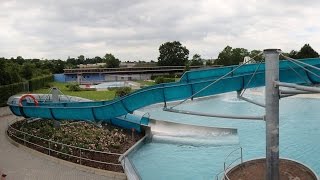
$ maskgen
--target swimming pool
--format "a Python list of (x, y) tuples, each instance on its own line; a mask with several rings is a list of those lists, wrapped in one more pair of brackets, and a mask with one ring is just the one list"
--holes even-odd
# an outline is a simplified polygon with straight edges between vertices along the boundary
[(104, 89), (116, 87), (129, 87), (135, 85), (129, 82), (120, 81), (118, 82), (107, 82), (92, 86), (92, 88), (100, 89)]
[[(197, 146), (174, 144), (159, 143), (155, 142), (147, 143), (129, 157), (133, 162), (143, 179), (213, 179), (219, 171), (223, 170), (223, 163), (227, 154), (240, 146), (243, 147), (243, 154), (244, 160), (261, 157), (265, 157), (265, 121), (237, 120), (203, 117), (172, 113), (162, 111), (162, 105), (145, 107), (143, 111), (150, 113), (152, 118), (165, 120), (175, 122), (180, 122), (197, 125), (201, 125), (221, 127), (232, 127), (238, 129), (239, 143), (235, 144), (226, 143), (226, 145), (208, 146)], [(320, 146), (319, 142), (320, 134), (320, 99), (295, 98), (280, 99), (280, 156), (282, 157), (296, 160), (305, 164), (311, 168), (319, 175), (320, 173)], [(236, 93), (228, 93), (211, 98), (192, 102), (178, 106), (182, 109), (203, 112), (213, 112), (243, 115), (264, 115), (264, 108), (236, 99)], [(262, 102), (264, 97), (250, 94), (245, 96), (250, 96)]]

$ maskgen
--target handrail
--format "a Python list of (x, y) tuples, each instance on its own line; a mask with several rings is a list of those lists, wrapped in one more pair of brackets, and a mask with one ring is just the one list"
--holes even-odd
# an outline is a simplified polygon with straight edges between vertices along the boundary
[(142, 179), (140, 174), (137, 170), (135, 166), (132, 162), (130, 158), (128, 158), (129, 153), (130, 153), (140, 146), (140, 145), (147, 137), (147, 135), (146, 135), (142, 138), (131, 147), (124, 153), (120, 156), (118, 161), (121, 162), (123, 162), (123, 168), (125, 172), (126, 170), (126, 159), (128, 160), (135, 173), (136, 176), (138, 176), (138, 179)]
[(10, 128), (20, 133), (22, 133), (29, 136), (37, 138), (41, 140), (47, 141), (51, 143), (59, 144), (65, 146), (73, 148), (81, 149), (82, 150), (89, 151), (93, 152), (106, 154), (113, 155), (117, 155), (121, 156), (123, 154), (110, 152), (102, 151), (92, 150), (88, 149), (75, 146), (62, 143), (50, 140), (40, 137), (30, 134), (27, 133), (16, 129), (14, 128), (10, 125), (9, 126)]
[[(26, 143), (28, 143), (44, 149), (47, 150), (49, 155), (52, 153), (50, 152), (54, 152), (58, 154), (62, 154), (70, 157), (77, 158), (80, 160), (79, 163), (82, 164), (82, 160), (99, 163), (108, 165), (117, 166), (121, 166), (121, 163), (115, 163), (107, 162), (91, 159), (86, 158), (81, 156), (82, 152), (80, 151), (84, 151), (98, 153), (110, 155), (115, 155), (120, 156), (124, 154), (109, 152), (92, 150), (75, 146), (70, 145), (50, 140), (40, 137), (21, 131), (11, 126), (13, 124), (8, 124), (8, 128), (7, 131), (8, 135), (20, 140), (23, 141), (24, 144), (22, 145), (26, 146)], [(52, 149), (51, 146), (52, 143), (61, 145), (61, 146), (74, 148), (79, 150), (79, 156), (67, 153), (66, 153)], [(48, 142), (49, 147), (45, 147), (45, 146), (34, 143), (27, 140), (26, 141), (26, 136), (28, 136), (40, 139), (41, 140)], [(24, 137), (22, 138), (15, 135), (12, 130), (13, 130), (22, 134), (23, 134)]]
[(242, 153), (242, 147), (239, 147), (237, 148), (232, 151), (226, 156), (225, 161), (225, 163), (227, 159), (235, 152), (240, 149)]
[(45, 147), (35, 143), (25, 140), (13, 134), (11, 133), (13, 132), (7, 132), (11, 134), (9, 135), (12, 136), (18, 139), (28, 143), (42, 148), (48, 150), (52, 152), (57, 152), (55, 153), (66, 155), (72, 157), (78, 158), (83, 160), (92, 161), (90, 162), (95, 162), (103, 164), (111, 165), (120, 166), (121, 164), (112, 163), (101, 161), (99, 161), (95, 160), (82, 157), (73, 155), (66, 153), (54, 150), (50, 148)]
[[(224, 161), (224, 166), (223, 170), (216, 174), (216, 178), (214, 179), (219, 180), (219, 175), (223, 173), (223, 180), (230, 180), (228, 176), (227, 177), (227, 172), (233, 164), (239, 160), (241, 160), (241, 163), (243, 163), (243, 155), (242, 151), (243, 151), (242, 147), (239, 147), (235, 149), (229, 153), (226, 157)], [(227, 164), (227, 160), (229, 159), (232, 154), (240, 150), (240, 157), (239, 157), (235, 159), (230, 163)]]

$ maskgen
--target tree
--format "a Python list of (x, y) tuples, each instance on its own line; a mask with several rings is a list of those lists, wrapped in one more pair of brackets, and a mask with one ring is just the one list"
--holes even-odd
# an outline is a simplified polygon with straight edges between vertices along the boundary
[(97, 56), (94, 58), (95, 63), (102, 63), (103, 61), (103, 59), (101, 57)]
[(296, 59), (297, 57), (298, 52), (294, 50), (291, 50), (289, 54), (287, 55), (290, 57)]
[(85, 60), (85, 59), (84, 55), (80, 55), (77, 60), (77, 64), (84, 64)]
[(215, 64), (224, 65), (232, 65), (231, 57), (232, 55), (232, 47), (228, 46), (226, 46), (223, 50), (223, 51), (219, 53), (218, 58), (215, 62)]
[(7, 82), (9, 75), (6, 71), (5, 63), (5, 59), (3, 58), (1, 58), (0, 61), (0, 85), (4, 85), (8, 83)]
[(53, 73), (63, 73), (64, 71), (63, 70), (65, 66), (65, 65), (64, 61), (63, 61), (59, 59), (57, 60), (52, 61), (54, 62), (54, 66)]
[(19, 73), (20, 71), (20, 66), (18, 64), (14, 63), (9, 63), (6, 65), (7, 79), (5, 80), (9, 81), (5, 84), (10, 84), (14, 83), (19, 82), (21, 81), (21, 77)]
[(21, 73), (23, 78), (25, 78), (27, 80), (31, 79), (33, 75), (33, 71), (35, 70), (35, 65), (28, 62), (28, 63), (23, 64), (22, 71)]
[(18, 64), (22, 65), (24, 62), (24, 58), (21, 56), (17, 56), (16, 61)]
[(251, 51), (249, 56), (255, 60), (257, 61), (261, 61), (264, 60), (262, 51), (260, 50), (253, 50)]
[(214, 60), (213, 59), (210, 59), (206, 60), (205, 64), (206, 66), (210, 66), (214, 65)]
[(190, 62), (190, 65), (193, 66), (202, 66), (203, 64), (203, 60), (199, 54), (194, 54)]
[(306, 58), (315, 58), (319, 57), (319, 55), (309, 44), (305, 44), (296, 55), (298, 57), (295, 57), (299, 59)]
[(161, 66), (184, 66), (188, 60), (189, 51), (186, 47), (181, 45), (182, 44), (178, 41), (174, 41), (172, 42), (167, 42), (161, 45), (160, 44), (159, 50), (160, 56), (159, 54), (158, 61), (158, 65)]
[(107, 53), (104, 57), (103, 62), (107, 63), (106, 64), (106, 67), (109, 68), (118, 68), (120, 65), (120, 60), (114, 57), (115, 56), (110, 53), (109, 54)]
[(69, 64), (73, 66), (77, 65), (77, 62), (75, 58), (72, 58), (68, 57), (67, 62), (67, 64)]
[(228, 66), (229, 65), (238, 65), (241, 61), (242, 63), (245, 56), (249, 56), (249, 53), (247, 49), (241, 48), (233, 48), (229, 46), (226, 46), (223, 51), (219, 53), (218, 58), (215, 62), (215, 64)]

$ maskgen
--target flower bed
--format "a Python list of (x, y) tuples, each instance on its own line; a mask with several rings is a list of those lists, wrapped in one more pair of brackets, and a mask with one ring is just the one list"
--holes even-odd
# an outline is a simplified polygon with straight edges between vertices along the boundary
[(14, 140), (26, 146), (49, 155), (76, 163), (102, 169), (119, 172), (123, 172), (122, 166), (118, 161), (119, 156), (122, 154), (140, 139), (142, 138), (142, 134), (132, 133), (131, 131), (125, 130), (109, 125), (103, 125), (102, 127), (98, 127), (93, 124), (83, 122), (61, 121), (61, 128), (53, 128), (54, 121), (50, 120), (41, 120), (29, 123), (25, 120), (19, 121), (11, 125), (8, 129), (8, 135)]

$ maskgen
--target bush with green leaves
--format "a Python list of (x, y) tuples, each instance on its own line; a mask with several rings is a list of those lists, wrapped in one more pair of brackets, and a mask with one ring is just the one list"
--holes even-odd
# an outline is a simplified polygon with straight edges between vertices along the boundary
[(175, 82), (175, 78), (170, 78), (158, 77), (155, 79), (155, 83), (158, 84), (164, 83)]
[(121, 97), (129, 94), (132, 90), (130, 87), (120, 87), (116, 89), (115, 96), (117, 97)]
[(65, 86), (71, 91), (80, 91), (81, 89), (79, 85), (80, 84), (69, 84)]

